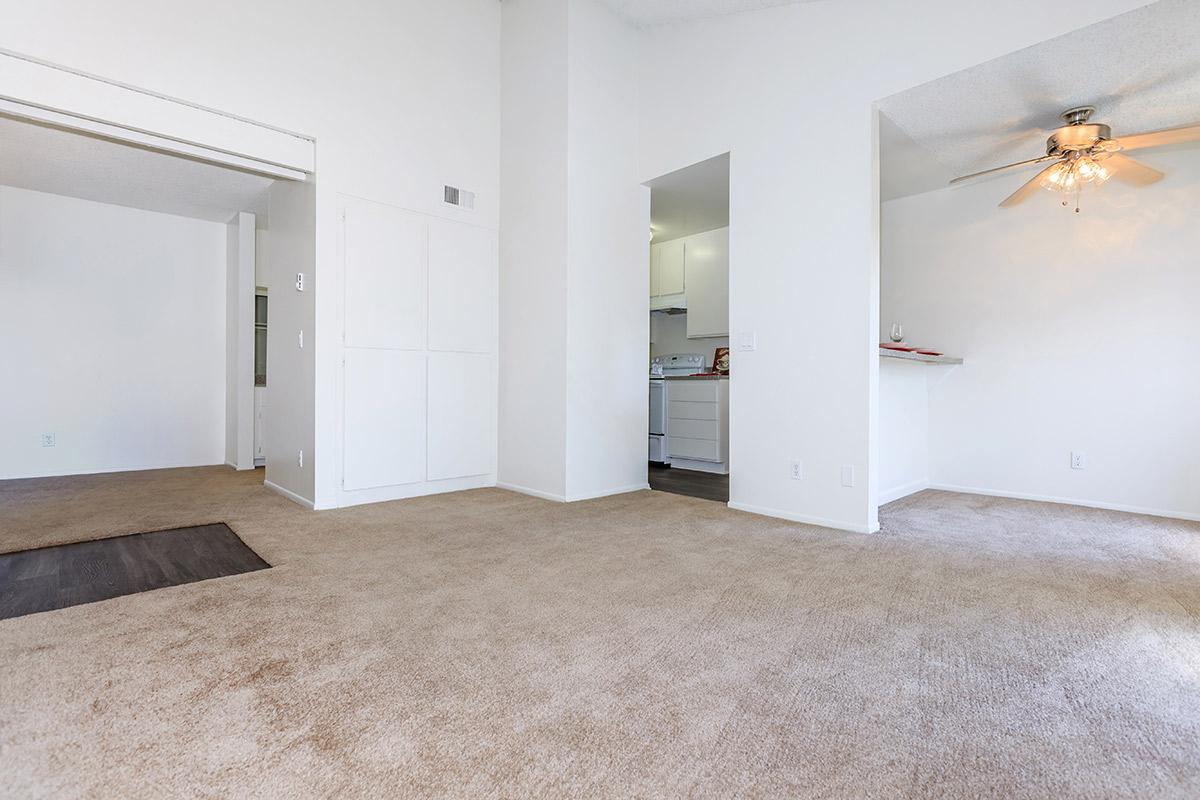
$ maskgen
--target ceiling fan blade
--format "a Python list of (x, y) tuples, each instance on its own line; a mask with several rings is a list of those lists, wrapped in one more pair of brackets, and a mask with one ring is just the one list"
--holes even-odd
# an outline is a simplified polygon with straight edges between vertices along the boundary
[(1056, 160), (1059, 156), (1050, 156), (1048, 155), (1037, 158), (989, 169), (955, 178), (950, 181), (948, 185), (955, 185), (962, 182), (1011, 169), (1039, 164), (1051, 160)]
[(1003, 208), (1011, 207), (1022, 202), (1027, 199), (1039, 190), (1042, 179), (1058, 166), (1057, 162), (1049, 166), (1042, 170), (1031, 179), (1024, 184), (1015, 192), (1000, 203), (999, 206)]
[(1145, 148), (1169, 145), (1200, 140), (1200, 124), (1191, 125), (1119, 137), (1117, 140), (1123, 150), (1127, 151)]
[(1119, 153), (1115, 153), (1104, 159), (1103, 164), (1112, 174), (1112, 178), (1137, 186), (1144, 186), (1152, 184), (1165, 177), (1164, 173)]

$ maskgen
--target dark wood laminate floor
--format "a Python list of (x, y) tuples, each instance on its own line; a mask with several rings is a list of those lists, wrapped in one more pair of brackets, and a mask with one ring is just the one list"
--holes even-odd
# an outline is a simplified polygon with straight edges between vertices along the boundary
[(73, 606), (140, 592), (268, 568), (269, 564), (256, 554), (224, 522), (207, 525), (143, 533), (16, 552), (0, 555), (0, 619)]
[(648, 467), (648, 478), (651, 489), (690, 496), (727, 503), (729, 499), (729, 476), (662, 466), (651, 462)]

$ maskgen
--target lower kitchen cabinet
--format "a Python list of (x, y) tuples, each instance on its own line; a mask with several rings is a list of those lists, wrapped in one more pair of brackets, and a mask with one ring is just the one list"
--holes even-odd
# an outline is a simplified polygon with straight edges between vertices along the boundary
[(729, 426), (729, 382), (727, 378), (681, 378), (665, 380), (668, 416), (666, 427), (667, 447), (672, 467), (724, 474), (728, 474)]

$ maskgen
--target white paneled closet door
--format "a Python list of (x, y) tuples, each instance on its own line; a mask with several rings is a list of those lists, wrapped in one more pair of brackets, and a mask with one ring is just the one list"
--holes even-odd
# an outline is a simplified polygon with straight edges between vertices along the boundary
[(436, 481), (491, 475), (495, 471), (496, 449), (497, 252), (494, 231), (363, 200), (344, 198), (344, 276), (343, 489), (351, 491), (430, 482), (419, 492), (438, 491)]
[(475, 353), (493, 353), (496, 337), (496, 273), (495, 234), (488, 230), (440, 219), (430, 219), (428, 235), (429, 271), (429, 350)]
[(493, 231), (439, 219), (429, 220), (429, 364), (428, 479), (437, 480), (486, 474), (494, 469), (496, 376), (495, 371), (497, 258), (495, 236)]
[(427, 343), (426, 308), (426, 222), (424, 216), (382, 204), (359, 200), (347, 201), (344, 220), (345, 273), (345, 346), (415, 350), (424, 350)]
[(430, 353), (428, 374), (429, 396), (428, 445), (428, 480), (436, 480), (486, 474), (492, 471), (494, 447), (493, 419), (494, 415), (492, 398), (496, 387), (491, 356), (466, 353)]
[(353, 490), (415, 483), (426, 479), (426, 424), (427, 394), (426, 353), (422, 352), (364, 348), (346, 350), (344, 378), (345, 391), (344, 462), (343, 484), (345, 489)]

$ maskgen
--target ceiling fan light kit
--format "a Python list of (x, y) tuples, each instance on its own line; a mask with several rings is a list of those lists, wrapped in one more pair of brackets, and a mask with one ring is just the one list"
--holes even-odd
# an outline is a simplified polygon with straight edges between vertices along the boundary
[(1091, 106), (1081, 106), (1069, 109), (1060, 115), (1065, 125), (1052, 132), (1047, 140), (1045, 156), (990, 169), (955, 178), (951, 185), (1008, 170), (1052, 162), (999, 204), (1003, 208), (1011, 207), (1029, 198), (1039, 187), (1063, 194), (1062, 206), (1068, 206), (1070, 194), (1075, 197), (1075, 213), (1079, 212), (1079, 196), (1084, 187), (1100, 185), (1112, 177), (1135, 186), (1146, 186), (1164, 178), (1163, 173), (1124, 155), (1122, 151), (1200, 140), (1200, 123), (1186, 126), (1114, 139), (1109, 125), (1089, 122), (1096, 109)]

